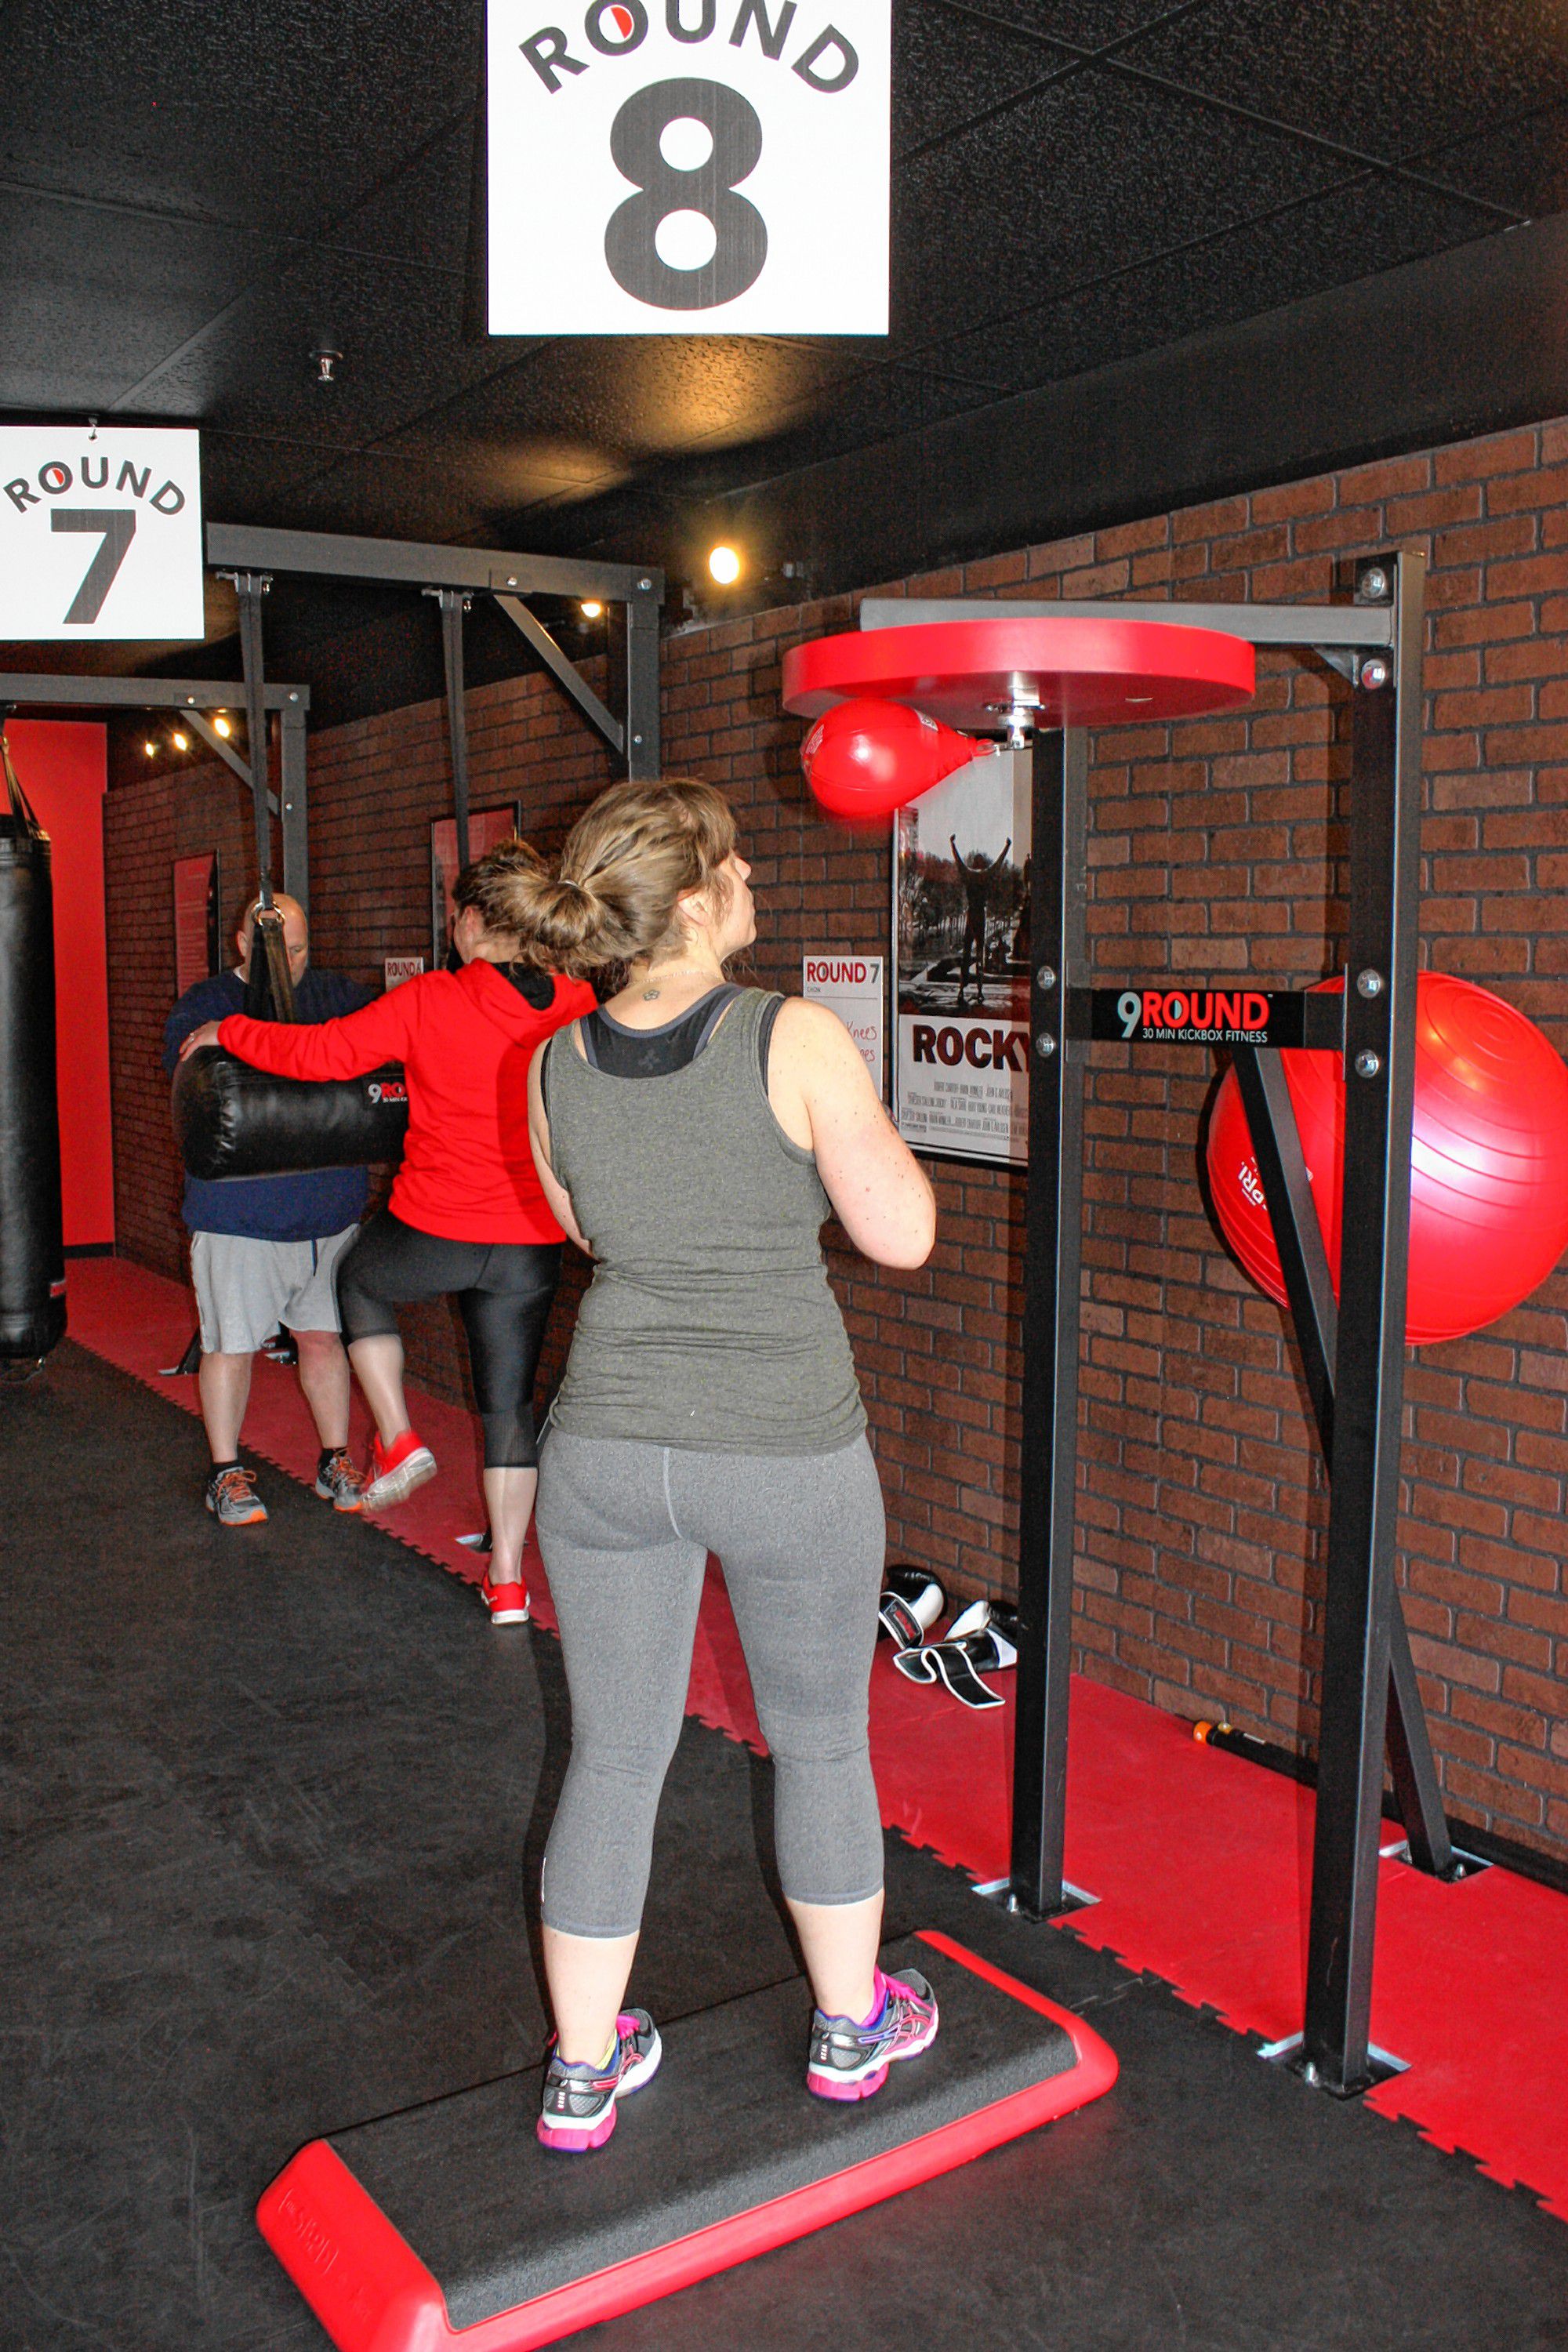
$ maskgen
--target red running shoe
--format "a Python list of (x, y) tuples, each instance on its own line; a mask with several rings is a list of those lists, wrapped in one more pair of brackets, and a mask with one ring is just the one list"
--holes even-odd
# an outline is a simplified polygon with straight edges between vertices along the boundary
[(372, 1511), (402, 1503), (414, 1490), (436, 1475), (437, 1465), (431, 1452), (411, 1429), (405, 1432), (384, 1451), (378, 1435), (374, 1437), (368, 1475), (361, 1493), (362, 1508)]
[(935, 2039), (940, 2021), (932, 1988), (913, 1970), (902, 1979), (884, 1975), (879, 1967), (875, 1979), (882, 1999), (870, 2021), (863, 2026), (846, 2017), (828, 2017), (819, 2010), (814, 2012), (806, 2087), (818, 2096), (845, 2102), (869, 2097), (883, 2086), (890, 2063), (921, 2054)]
[(546, 2072), (536, 2137), (546, 2148), (567, 2152), (584, 2152), (604, 2146), (615, 2129), (616, 2100), (642, 2087), (657, 2071), (663, 2052), (660, 2038), (650, 2016), (642, 2010), (629, 2010), (617, 2016), (615, 2049), (605, 2065), (566, 2062), (552, 2052)]
[(481, 1595), (487, 1605), (491, 1623), (505, 1624), (526, 1622), (530, 1617), (529, 1595), (526, 1586), (521, 1582), (493, 1585), (487, 1571), (480, 1587)]

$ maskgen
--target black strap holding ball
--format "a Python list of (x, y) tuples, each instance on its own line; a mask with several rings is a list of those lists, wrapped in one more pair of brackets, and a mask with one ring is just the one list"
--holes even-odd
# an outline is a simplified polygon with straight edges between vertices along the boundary
[(21, 789), (5, 737), (0, 731), (0, 761), (5, 790), (0, 801), (0, 1360), (41, 1360), (58, 1342), (67, 1327), (56, 1060), (56, 1014), (50, 844)]
[(205, 1047), (188, 1055), (176, 1068), (171, 1094), (174, 1131), (189, 1174), (204, 1180), (278, 1175), (399, 1160), (407, 1129), (408, 1099), (404, 1071), (395, 1064), (347, 1080), (312, 1081), (279, 1076), (255, 1068), (218, 1047)]

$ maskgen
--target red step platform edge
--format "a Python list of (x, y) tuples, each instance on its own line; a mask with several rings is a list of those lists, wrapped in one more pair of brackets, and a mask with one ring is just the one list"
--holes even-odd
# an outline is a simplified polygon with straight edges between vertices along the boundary
[(526, 2352), (657, 2300), (903, 2192), (1091, 2102), (1111, 2087), (1119, 2072), (1115, 2054), (1083, 2021), (936, 1930), (921, 1930), (920, 1939), (1063, 2029), (1074, 2044), (1078, 2062), (1070, 2070), (836, 2174), (461, 2330), (453, 2330), (436, 2279), (325, 2140), (311, 2142), (292, 2158), (262, 2197), (256, 2214), (261, 2233), (341, 2352), (435, 2352), (455, 2344), (467, 2352)]

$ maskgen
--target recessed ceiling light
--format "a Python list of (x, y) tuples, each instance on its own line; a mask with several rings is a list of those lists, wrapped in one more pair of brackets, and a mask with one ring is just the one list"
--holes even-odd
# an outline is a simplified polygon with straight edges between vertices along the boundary
[(735, 549), (726, 544), (718, 544), (710, 550), (708, 560), (709, 570), (713, 580), (722, 585), (733, 584), (739, 578), (742, 568), (741, 556)]

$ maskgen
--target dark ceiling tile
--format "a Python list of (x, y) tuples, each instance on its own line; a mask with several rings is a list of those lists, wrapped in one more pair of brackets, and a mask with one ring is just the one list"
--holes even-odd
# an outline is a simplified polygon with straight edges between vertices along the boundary
[(1331, 190), (1288, 212), (1241, 225), (1230, 233), (1187, 250), (1152, 248), (1142, 264), (1007, 325), (958, 338), (930, 354), (933, 362), (977, 374), (985, 372), (1017, 393), (1286, 305), (1329, 288), (1456, 245), (1475, 233), (1468, 209), (1407, 184), (1368, 177)]
[(1423, 167), (1445, 184), (1539, 218), (1568, 208), (1568, 103), (1536, 109), (1468, 139), (1441, 147), (1421, 159)]
[(514, 362), (504, 358), (505, 344), (489, 346), (496, 370), (438, 416), (411, 419), (397, 437), (399, 446), (440, 450), (455, 440), (502, 450), (526, 442), (598, 449), (611, 466), (700, 449), (727, 450), (762, 439), (800, 404), (811, 404), (849, 367), (865, 345), (805, 344), (784, 339), (677, 337), (563, 339), (541, 345)]
[[(972, 7), (963, 0), (944, 0), (957, 16), (981, 16), (1014, 29), (1022, 36), (1058, 40), (1093, 51), (1194, 10), (1194, 0), (974, 0)], [(1212, 0), (1195, 0), (1199, 9), (1212, 5)]]
[[(433, 272), (390, 258), (306, 247), (250, 289), (244, 300), (213, 321), (197, 344), (166, 367), (159, 379), (159, 398), (186, 413), (197, 408), (213, 425), (288, 438), (362, 441), (395, 428), (414, 411), (450, 398), (495, 363), (488, 350), (462, 342), (462, 281), (450, 272)], [(322, 340), (343, 354), (337, 383), (320, 384), (312, 353)]]
[(1097, 68), (1022, 104), (992, 125), (926, 155), (904, 173), (895, 191), (893, 322), (897, 345), (916, 348), (1096, 279), (1151, 249), (1310, 194), (1342, 175), (1342, 166), (1270, 134), (1112, 79)]
[(479, 87), (481, 12), (468, 0), (385, 0), (370, 9), (348, 0), (268, 0), (268, 5), (188, 5), (188, 0), (122, 0), (114, 8), (42, 6), (12, 11), (7, 26), (0, 170), (68, 190), (148, 204), (287, 234), (309, 234), (342, 213), (458, 109), (472, 109)]
[[(0, 191), (0, 249), (4, 259), (5, 331), (0, 339), (0, 406), (71, 409), (108, 405), (185, 340), (245, 282), (254, 268), (255, 244), (244, 236), (108, 210), (23, 197)], [(174, 406), (165, 412), (181, 417), (196, 412)]]
[(1387, 159), (1415, 153), (1552, 98), (1568, 97), (1568, 54), (1560, 11), (1533, 0), (1385, 0), (1377, 7), (1352, 0), (1215, 0), (1192, 16), (1149, 33), (1124, 52), (1124, 61)]
[(1072, 53), (984, 23), (938, 0), (904, 0), (894, 13), (892, 149), (895, 163), (910, 150), (952, 134), (955, 129), (1050, 76), (1077, 68)]

